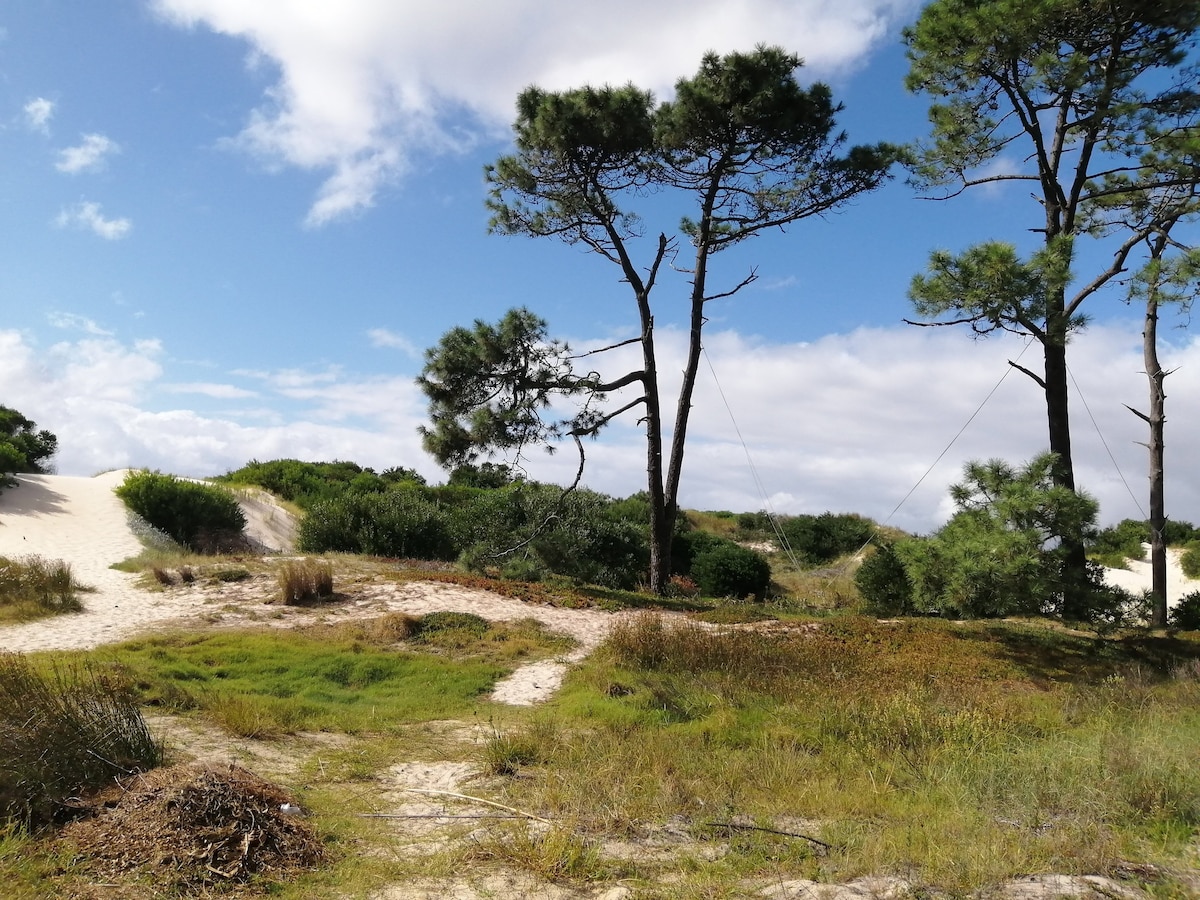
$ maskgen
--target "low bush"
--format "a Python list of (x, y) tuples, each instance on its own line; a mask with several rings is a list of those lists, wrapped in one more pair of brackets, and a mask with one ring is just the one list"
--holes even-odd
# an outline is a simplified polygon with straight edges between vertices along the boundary
[(150, 769), (162, 764), (162, 748), (150, 735), (131, 689), (111, 671), (92, 666), (38, 670), (21, 654), (0, 654), (0, 816), (32, 827), (53, 821), (71, 812), (70, 799), (111, 783), (116, 777)]
[(1169, 621), (1172, 627), (1188, 631), (1200, 631), (1200, 591), (1194, 591), (1181, 598), (1171, 611)]
[(484, 635), (491, 626), (485, 618), (472, 613), (449, 611), (435, 611), (422, 616), (417, 625), (415, 636), (419, 638), (425, 638), (437, 633), (449, 631), (457, 631), (469, 633), (477, 637)]
[(778, 522), (778, 527), (793, 555), (807, 565), (822, 565), (848, 553), (856, 552), (870, 541), (877, 527), (872, 521), (857, 515), (826, 512), (819, 515), (801, 515), (782, 518)]
[(297, 539), (298, 549), (310, 553), (343, 552), (394, 558), (453, 560), (459, 552), (452, 538), (449, 519), (445, 512), (414, 490), (396, 489), (382, 493), (348, 494), (338, 498), (316, 502), (300, 523)]
[(286, 604), (299, 604), (318, 600), (333, 595), (333, 571), (330, 563), (307, 560), (288, 561), (279, 569), (278, 578), (282, 602)]
[(234, 495), (225, 489), (146, 470), (129, 473), (116, 492), (127, 507), (180, 544), (199, 552), (219, 552), (240, 545), (246, 519)]
[(690, 574), (703, 594), (713, 597), (731, 597), (743, 599), (753, 596), (761, 599), (766, 595), (770, 580), (770, 566), (765, 557), (755, 551), (730, 543), (724, 543), (697, 555), (692, 563)]
[(894, 616), (911, 614), (913, 610), (912, 598), (913, 589), (905, 570), (904, 564), (898, 556), (893, 544), (889, 543), (878, 548), (865, 559), (855, 574), (855, 584), (864, 602), (866, 611), (874, 615)]
[(1200, 578), (1200, 541), (1192, 541), (1185, 545), (1183, 552), (1180, 559), (1180, 563), (1183, 573), (1190, 578)]
[(1125, 519), (1116, 525), (1100, 530), (1088, 544), (1088, 555), (1103, 565), (1115, 568), (1123, 568), (1126, 559), (1140, 560), (1144, 558), (1145, 552), (1142, 544), (1150, 540), (1149, 529), (1146, 522), (1132, 519)]
[(0, 621), (20, 621), (67, 612), (79, 611), (82, 607), (76, 593), (83, 589), (73, 578), (68, 564), (59, 560), (46, 560), (36, 555), (11, 560), (0, 556)]

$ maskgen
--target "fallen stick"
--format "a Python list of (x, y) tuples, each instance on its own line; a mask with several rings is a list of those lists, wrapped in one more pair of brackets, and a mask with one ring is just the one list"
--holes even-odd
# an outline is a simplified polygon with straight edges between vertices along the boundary
[(403, 788), (408, 792), (430, 795), (445, 796), (465, 801), (477, 803), (500, 809), (518, 816), (540, 822), (547, 825), (553, 824), (550, 820), (486, 799), (443, 790), (427, 789)]
[(483, 819), (492, 820), (508, 820), (525, 818), (525, 815), (468, 815), (446, 814), (359, 814), (358, 817), (363, 818), (390, 819), (430, 819), (479, 820)]
[(765, 827), (727, 822), (705, 822), (704, 826), (743, 830), (753, 830), (783, 836), (803, 839), (828, 850), (834, 850), (833, 846), (820, 840), (804, 834), (788, 832)]

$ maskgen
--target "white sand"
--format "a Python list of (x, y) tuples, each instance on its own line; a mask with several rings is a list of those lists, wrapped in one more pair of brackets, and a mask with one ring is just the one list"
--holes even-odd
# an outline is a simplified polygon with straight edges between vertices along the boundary
[(18, 486), (0, 492), (0, 555), (11, 558), (33, 555), (69, 563), (75, 579), (95, 590), (80, 595), (85, 611), (0, 629), (0, 649), (14, 651), (87, 648), (126, 637), (162, 619), (173, 618), (187, 612), (165, 594), (152, 594), (135, 587), (136, 575), (110, 569), (112, 564), (139, 554), (143, 547), (130, 529), (125, 507), (112, 491), (125, 479), (124, 469), (91, 478), (47, 475), (20, 475)]
[[(1107, 583), (1130, 591), (1136, 595), (1151, 588), (1152, 584), (1151, 564), (1149, 560), (1149, 544), (1145, 544), (1146, 556), (1144, 561), (1127, 561), (1128, 569), (1105, 569), (1105, 579)], [(1168, 607), (1172, 608), (1186, 595), (1200, 589), (1200, 580), (1188, 578), (1183, 572), (1180, 562), (1183, 551), (1177, 548), (1167, 548), (1167, 593)]]

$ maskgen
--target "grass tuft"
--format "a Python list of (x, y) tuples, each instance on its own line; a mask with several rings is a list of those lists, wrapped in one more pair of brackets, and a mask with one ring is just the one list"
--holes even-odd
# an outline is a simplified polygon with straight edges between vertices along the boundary
[(82, 610), (82, 605), (76, 594), (86, 589), (75, 580), (68, 564), (60, 560), (49, 560), (33, 555), (17, 559), (0, 558), (0, 622), (18, 622)]
[(0, 815), (32, 826), (49, 822), (70, 811), (69, 799), (112, 782), (115, 777), (153, 768), (162, 762), (162, 750), (147, 729), (130, 686), (112, 670), (89, 664), (38, 669), (22, 655), (0, 653)]
[(333, 572), (331, 563), (305, 559), (300, 561), (288, 561), (279, 569), (278, 580), (282, 601), (286, 604), (293, 605), (318, 601), (333, 595)]

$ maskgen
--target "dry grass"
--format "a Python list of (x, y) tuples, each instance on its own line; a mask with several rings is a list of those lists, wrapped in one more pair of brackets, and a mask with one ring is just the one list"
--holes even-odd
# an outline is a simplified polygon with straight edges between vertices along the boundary
[(17, 559), (0, 558), (0, 623), (25, 621), (63, 613), (79, 611), (83, 607), (76, 594), (87, 589), (75, 580), (68, 564), (60, 560), (47, 560), (34, 554)]
[(305, 559), (298, 561), (286, 561), (278, 571), (278, 581), (282, 603), (291, 605), (314, 602), (330, 597), (334, 592), (333, 568), (330, 562)]

